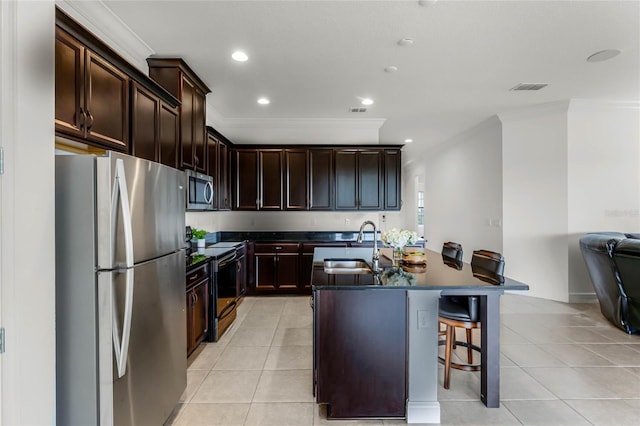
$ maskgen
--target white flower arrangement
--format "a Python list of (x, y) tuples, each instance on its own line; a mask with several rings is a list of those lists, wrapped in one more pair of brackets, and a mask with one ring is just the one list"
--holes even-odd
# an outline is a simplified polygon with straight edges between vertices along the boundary
[(413, 244), (417, 241), (418, 237), (416, 233), (405, 229), (393, 228), (387, 231), (386, 231), (381, 234), (381, 239), (383, 243), (389, 246), (396, 248), (401, 248), (407, 245)]

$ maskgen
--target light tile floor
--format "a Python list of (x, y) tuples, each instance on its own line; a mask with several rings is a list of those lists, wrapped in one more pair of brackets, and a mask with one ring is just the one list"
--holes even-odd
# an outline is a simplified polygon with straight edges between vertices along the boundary
[[(489, 410), (479, 401), (480, 381), (479, 371), (473, 373), (453, 370), (450, 389), (438, 388), (442, 425), (640, 425), (640, 335), (630, 336), (609, 324), (601, 314), (597, 304), (568, 304), (507, 293), (501, 300), (501, 407)], [(315, 405), (312, 393), (312, 318), (308, 297), (249, 297), (240, 305), (238, 319), (218, 343), (207, 344), (187, 371), (188, 386), (167, 425), (272, 425), (276, 426), (347, 425), (395, 425), (406, 424), (400, 420), (328, 421), (323, 406)], [(440, 367), (440, 385), (444, 377)], [(478, 333), (473, 341), (480, 342)]]

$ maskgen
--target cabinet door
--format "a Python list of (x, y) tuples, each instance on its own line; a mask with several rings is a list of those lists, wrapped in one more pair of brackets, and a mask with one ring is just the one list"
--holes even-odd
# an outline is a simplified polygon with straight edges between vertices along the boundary
[(230, 195), (229, 162), (229, 151), (227, 146), (223, 143), (219, 143), (218, 150), (218, 180), (217, 178), (218, 205), (218, 210), (228, 210), (231, 208)]
[(123, 152), (129, 152), (129, 79), (125, 74), (91, 51), (86, 50), (86, 71), (85, 75), (86, 87), (86, 109), (87, 119), (86, 123), (87, 137), (90, 140)]
[(331, 210), (333, 207), (333, 150), (329, 149), (309, 149), (309, 210)]
[(235, 209), (240, 210), (257, 210), (258, 202), (258, 150), (239, 150), (234, 152), (235, 158), (234, 166), (235, 182), (234, 195)]
[(207, 150), (207, 161), (208, 165), (206, 173), (214, 178), (213, 208), (216, 210), (221, 202), (219, 197), (218, 184), (219, 163), (218, 159), (219, 153), (219, 147), (220, 143), (214, 135), (207, 133), (207, 142), (206, 146)]
[(335, 170), (336, 202), (335, 206), (336, 210), (356, 210), (358, 207), (358, 190), (357, 161), (357, 151), (351, 150), (336, 150), (335, 155)]
[(85, 49), (79, 42), (60, 29), (56, 27), (55, 52), (55, 130), (82, 137), (84, 133), (85, 118), (84, 113), (84, 61)]
[(186, 301), (187, 333), (187, 355), (191, 353), (195, 347), (194, 328), (194, 304), (195, 298), (193, 289), (186, 292)]
[(278, 254), (276, 260), (276, 277), (277, 287), (280, 289), (294, 289), (298, 286), (299, 274), (299, 256), (297, 253), (293, 254)]
[(301, 149), (302, 150), (288, 149), (284, 151), (285, 161), (285, 210), (307, 210), (307, 195), (308, 180), (307, 167), (307, 150)]
[(385, 150), (384, 155), (384, 210), (400, 210), (401, 206), (401, 150)]
[(282, 210), (282, 155), (282, 150), (259, 150), (260, 172), (260, 193), (259, 210)]
[(159, 162), (170, 167), (178, 168), (178, 152), (179, 130), (179, 120), (178, 111), (174, 108), (162, 102), (160, 103), (159, 126)]
[(378, 150), (372, 150), (368, 151), (360, 151), (358, 154), (358, 173), (359, 185), (358, 208), (361, 210), (382, 210), (383, 206), (382, 155), (382, 151)]
[(208, 280), (194, 288), (194, 293), (195, 299), (193, 307), (194, 322), (193, 331), (194, 341), (196, 346), (204, 339), (208, 331), (208, 315), (209, 303), (208, 295), (209, 291)]
[(203, 92), (196, 88), (194, 93), (193, 114), (193, 132), (194, 158), (195, 170), (201, 173), (207, 173), (206, 142), (206, 137), (205, 116), (206, 112), (205, 107), (205, 96)]
[(132, 118), (131, 122), (132, 134), (131, 146), (133, 156), (153, 161), (158, 161), (158, 154), (159, 106), (160, 100), (145, 89), (134, 82), (132, 88)]
[(261, 254), (260, 252), (255, 254), (256, 275), (255, 280), (256, 290), (272, 290), (276, 288), (276, 256), (272, 253)]
[(181, 78), (181, 93), (180, 124), (180, 141), (181, 163), (181, 168), (186, 169), (193, 169), (195, 165), (194, 162), (193, 124), (194, 107), (195, 87), (187, 78)]

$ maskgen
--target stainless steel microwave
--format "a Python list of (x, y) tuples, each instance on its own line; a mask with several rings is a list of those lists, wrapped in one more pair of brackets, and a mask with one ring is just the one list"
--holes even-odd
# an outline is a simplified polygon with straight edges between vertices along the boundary
[(214, 182), (213, 177), (189, 170), (185, 171), (187, 179), (186, 210), (189, 211), (193, 211), (214, 210)]

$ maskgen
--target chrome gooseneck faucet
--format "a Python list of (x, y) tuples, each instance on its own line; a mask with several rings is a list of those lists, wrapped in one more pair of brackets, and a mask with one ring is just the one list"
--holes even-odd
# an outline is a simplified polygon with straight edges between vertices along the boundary
[(374, 222), (368, 220), (363, 222), (360, 228), (357, 240), (358, 243), (362, 243), (363, 239), (363, 232), (366, 225), (370, 225), (373, 227), (374, 237), (374, 243), (372, 259), (372, 269), (375, 274), (379, 271), (379, 252), (377, 242), (377, 228)]

